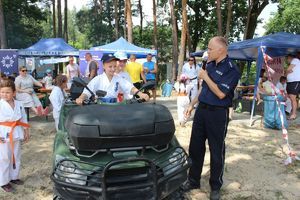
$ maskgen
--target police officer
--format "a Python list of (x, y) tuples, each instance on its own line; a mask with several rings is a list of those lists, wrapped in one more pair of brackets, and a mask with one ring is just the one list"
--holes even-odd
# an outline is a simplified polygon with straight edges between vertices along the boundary
[(220, 189), (223, 183), (223, 174), (225, 154), (225, 138), (227, 131), (227, 127), (229, 119), (228, 114), (228, 108), (231, 106), (235, 88), (240, 77), (240, 73), (237, 67), (227, 56), (227, 42), (225, 38), (218, 36), (213, 38), (209, 41), (208, 48), (208, 62), (205, 70), (200, 68), (199, 79), (203, 79), (202, 89), (199, 93), (198, 98), (193, 99), (188, 108), (185, 112), (186, 116), (189, 116), (195, 105), (199, 102), (195, 112), (189, 148), (189, 154), (192, 161), (192, 165), (189, 171), (189, 176), (188, 180), (183, 187), (184, 191), (200, 188), (200, 181), (205, 153), (205, 142), (208, 138), (211, 159), (210, 160), (210, 178), (209, 182), (211, 188), (210, 199), (215, 200), (220, 199)]

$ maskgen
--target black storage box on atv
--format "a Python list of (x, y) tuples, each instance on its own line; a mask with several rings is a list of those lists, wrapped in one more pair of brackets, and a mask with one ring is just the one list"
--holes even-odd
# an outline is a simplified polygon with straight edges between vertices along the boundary
[(77, 150), (84, 151), (95, 151), (101, 149), (123, 148), (134, 147), (140, 147), (166, 145), (171, 141), (175, 131), (175, 125), (171, 114), (165, 106), (154, 104), (130, 104), (128, 105), (102, 105), (104, 106), (94, 105), (79, 107), (71, 110), (65, 121), (65, 127), (74, 146)]

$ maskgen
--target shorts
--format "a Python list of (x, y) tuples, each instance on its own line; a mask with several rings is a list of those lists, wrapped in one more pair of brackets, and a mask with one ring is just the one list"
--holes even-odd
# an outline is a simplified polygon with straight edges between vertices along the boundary
[(289, 94), (298, 95), (300, 92), (300, 81), (295, 81), (297, 82), (288, 82), (287, 85), (287, 93)]
[(157, 86), (156, 81), (155, 79), (154, 79), (145, 80), (148, 82), (154, 82), (155, 84), (153, 88), (150, 89), (152, 90), (156, 89)]
[(142, 85), (141, 82), (137, 82), (132, 84), (138, 89), (140, 89)]

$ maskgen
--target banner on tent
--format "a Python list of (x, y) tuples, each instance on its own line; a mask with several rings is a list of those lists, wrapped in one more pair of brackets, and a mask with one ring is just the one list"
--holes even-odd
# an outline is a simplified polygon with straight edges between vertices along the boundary
[[(283, 57), (273, 57), (273, 58), (268, 60), (267, 62), (268, 66), (272, 69), (270, 72), (270, 74), (272, 77), (273, 82), (276, 83), (279, 81), (280, 77), (284, 75), (284, 66), (285, 58)], [(264, 63), (263, 68), (266, 69), (266, 64), (265, 65)]]
[(80, 73), (84, 75), (86, 71), (87, 65), (87, 61), (85, 59), (85, 54), (87, 53), (91, 53), (93, 60), (97, 61), (99, 69), (98, 70), (98, 74), (104, 73), (103, 72), (103, 68), (101, 60), (103, 53), (102, 51), (88, 50), (80, 50), (79, 53), (79, 57)]
[(17, 50), (14, 50), (6, 49), (4, 50), (0, 50), (0, 71), (7, 75), (11, 75), (13, 73), (17, 73), (18, 71), (18, 54)]

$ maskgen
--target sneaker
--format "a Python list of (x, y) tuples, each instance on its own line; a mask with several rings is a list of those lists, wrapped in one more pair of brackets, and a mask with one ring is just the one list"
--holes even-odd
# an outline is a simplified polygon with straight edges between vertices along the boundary
[(220, 200), (220, 190), (213, 190), (212, 192), (211, 190), (210, 196), (210, 200)]
[(45, 116), (47, 116), (49, 112), (49, 107), (47, 107), (43, 110), (42, 114)]
[(12, 192), (13, 190), (12, 186), (9, 184), (9, 183), (0, 187), (6, 192)]
[(24, 183), (22, 180), (18, 179), (14, 180), (11, 180), (10, 182), (17, 185), (23, 185)]
[(194, 189), (200, 189), (200, 184), (196, 184), (192, 182), (189, 180), (188, 180), (180, 187), (183, 192), (187, 192)]

